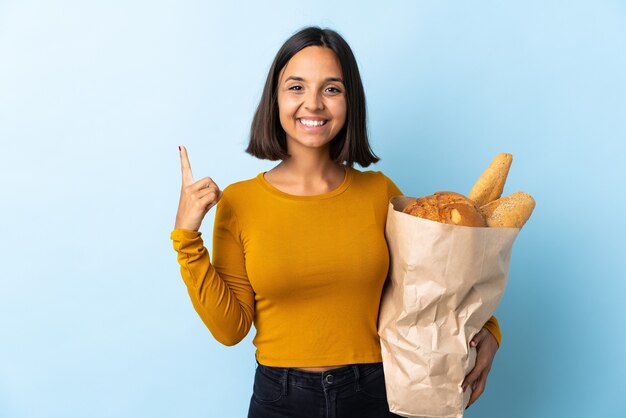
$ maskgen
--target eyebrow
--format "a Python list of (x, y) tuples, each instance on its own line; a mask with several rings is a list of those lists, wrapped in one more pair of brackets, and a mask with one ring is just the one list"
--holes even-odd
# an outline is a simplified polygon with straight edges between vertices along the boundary
[[(329, 82), (329, 81), (334, 82), (339, 82), (343, 84), (343, 80), (341, 78), (337, 77), (329, 77), (324, 80), (324, 81)], [(297, 76), (290, 76), (284, 81), (286, 82), (290, 80), (301, 81), (305, 81), (304, 78)]]

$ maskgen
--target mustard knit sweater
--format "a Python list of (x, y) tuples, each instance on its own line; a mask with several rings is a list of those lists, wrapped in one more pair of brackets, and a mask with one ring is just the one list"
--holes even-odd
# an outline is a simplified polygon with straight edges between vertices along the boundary
[[(199, 232), (181, 229), (173, 229), (170, 236), (178, 256), (180, 271), (195, 310), (216, 339), (226, 345), (234, 345), (245, 337), (254, 322), (256, 333), (253, 342), (256, 348), (256, 359), (261, 364), (278, 367), (317, 367), (382, 361), (377, 322), (381, 292), (389, 269), (389, 254), (384, 234), (389, 198), (402, 193), (392, 181), (379, 171), (364, 171), (348, 168), (343, 183), (333, 191), (317, 196), (295, 196), (280, 191), (267, 182), (261, 173), (252, 179), (235, 183), (225, 188), (216, 210), (213, 235), (212, 262)], [(485, 326), (501, 342), (500, 329), (493, 316)]]

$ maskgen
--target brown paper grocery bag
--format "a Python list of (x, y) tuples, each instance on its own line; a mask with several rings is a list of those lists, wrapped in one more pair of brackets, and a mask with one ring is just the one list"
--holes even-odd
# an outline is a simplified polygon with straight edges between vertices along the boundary
[(386, 236), (391, 257), (389, 279), (383, 290), (378, 327), (381, 345), (388, 400), (391, 412), (406, 417), (461, 418), (470, 396), (470, 388), (463, 394), (461, 384), (466, 374), (474, 367), (476, 349), (468, 347), (470, 340), (483, 326), (496, 309), (506, 286), (512, 245), (519, 232), (517, 228), (476, 228), (439, 223), (402, 213), (402, 209), (415, 198), (399, 196), (390, 200), (386, 228)]

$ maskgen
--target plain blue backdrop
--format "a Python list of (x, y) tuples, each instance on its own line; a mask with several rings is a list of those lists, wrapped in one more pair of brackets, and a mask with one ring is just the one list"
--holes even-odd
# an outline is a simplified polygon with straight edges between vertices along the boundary
[[(221, 2), (195, 1), (74, 1), (0, 0), (0, 226), (0, 416), (8, 418), (159, 417), (244, 417), (247, 410), (254, 371), (253, 331), (238, 345), (226, 348), (214, 340), (194, 311), (182, 281), (169, 235), (173, 228), (180, 189), (179, 144), (187, 145), (195, 178), (210, 176), (222, 187), (269, 169), (276, 163), (256, 160), (244, 153), (250, 124), (273, 56), (288, 36), (307, 24), (337, 29), (353, 47), (366, 89), (371, 143), (382, 162), (368, 168), (385, 172), (408, 195), (425, 195), (442, 189), (465, 193), (497, 152), (510, 152), (515, 158), (504, 193), (524, 190), (536, 197), (537, 209), (514, 245), (508, 288), (496, 313), (504, 335), (484, 394), (465, 416), (493, 418), (626, 417), (626, 328), (624, 155), (626, 134), (626, 6), (624, 1), (325, 1)], [(209, 246), (214, 209), (201, 226)]]

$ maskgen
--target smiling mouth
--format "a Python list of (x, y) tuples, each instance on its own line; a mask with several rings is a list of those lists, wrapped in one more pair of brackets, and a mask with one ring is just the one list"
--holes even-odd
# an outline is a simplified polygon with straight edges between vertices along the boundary
[(329, 121), (327, 120), (309, 120), (300, 118), (296, 120), (301, 124), (307, 127), (318, 127), (323, 126)]

